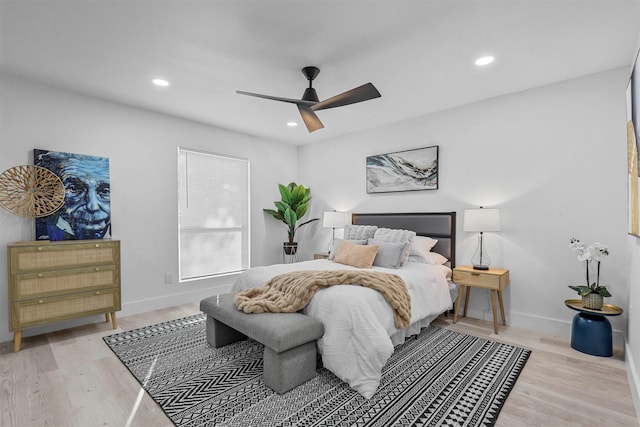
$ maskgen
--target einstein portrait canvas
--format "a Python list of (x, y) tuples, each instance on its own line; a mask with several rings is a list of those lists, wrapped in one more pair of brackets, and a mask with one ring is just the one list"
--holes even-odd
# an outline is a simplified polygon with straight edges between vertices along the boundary
[(36, 239), (57, 241), (62, 240), (79, 240), (111, 238), (110, 178), (108, 158), (87, 155), (34, 149), (34, 164), (49, 169), (61, 178), (65, 188), (65, 202), (60, 210), (48, 216), (36, 219)]

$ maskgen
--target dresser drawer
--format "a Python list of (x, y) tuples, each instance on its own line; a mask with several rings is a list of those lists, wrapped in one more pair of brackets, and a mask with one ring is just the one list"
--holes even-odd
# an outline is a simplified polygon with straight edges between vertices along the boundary
[(508, 275), (506, 274), (501, 275), (489, 274), (481, 272), (473, 272), (454, 270), (453, 275), (453, 282), (457, 283), (461, 285), (479, 287), (491, 289), (501, 289), (505, 287), (508, 281)]
[(120, 293), (119, 288), (111, 288), (54, 297), (11, 302), (10, 330), (20, 329), (94, 314), (120, 311)]
[(11, 277), (13, 282), (10, 288), (12, 294), (10, 297), (12, 301), (59, 295), (71, 293), (98, 288), (103, 288), (119, 284), (120, 280), (118, 271), (116, 267), (112, 265), (91, 267), (69, 270), (47, 271), (36, 273), (19, 274)]
[(93, 241), (89, 243), (71, 243), (63, 242), (54, 244), (45, 242), (41, 244), (21, 245), (9, 245), (11, 274), (19, 274), (34, 271), (64, 269), (102, 264), (106, 265), (119, 263), (119, 241)]

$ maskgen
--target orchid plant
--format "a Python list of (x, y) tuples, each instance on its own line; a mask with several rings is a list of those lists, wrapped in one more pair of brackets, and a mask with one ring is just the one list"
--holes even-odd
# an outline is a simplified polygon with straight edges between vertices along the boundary
[[(586, 262), (586, 285), (574, 286), (568, 286), (573, 290), (577, 291), (580, 296), (585, 296), (594, 293), (600, 294), (604, 297), (611, 297), (611, 295), (605, 286), (599, 286), (600, 268), (601, 259), (605, 256), (609, 256), (609, 252), (607, 247), (597, 242), (587, 246), (579, 240), (575, 238), (570, 238), (570, 246), (572, 250), (576, 251), (578, 260)], [(597, 264), (596, 280), (592, 283), (590, 282), (589, 269), (591, 262), (596, 262)]]

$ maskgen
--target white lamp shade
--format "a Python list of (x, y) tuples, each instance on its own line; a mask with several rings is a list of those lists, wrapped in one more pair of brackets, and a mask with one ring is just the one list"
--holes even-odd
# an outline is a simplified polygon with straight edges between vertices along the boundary
[(329, 228), (343, 228), (346, 223), (346, 216), (344, 212), (329, 211), (324, 212), (322, 226)]
[(464, 231), (469, 232), (492, 232), (501, 230), (499, 209), (490, 209), (480, 208), (478, 209), (469, 209), (464, 211)]

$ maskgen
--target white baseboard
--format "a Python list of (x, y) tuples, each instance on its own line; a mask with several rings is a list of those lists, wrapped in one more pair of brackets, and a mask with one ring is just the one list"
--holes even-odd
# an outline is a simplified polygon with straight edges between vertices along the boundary
[(625, 346), (625, 359), (627, 368), (628, 380), (633, 401), (638, 419), (640, 420), (640, 378), (639, 373), (636, 366), (635, 367), (634, 358), (630, 347), (627, 343)]
[(122, 306), (122, 311), (118, 313), (119, 317), (137, 314), (178, 305), (196, 302), (213, 295), (228, 292), (231, 286), (230, 284), (223, 284), (221, 285), (216, 285), (202, 289), (191, 290), (169, 295), (164, 295), (160, 297), (148, 298), (141, 300), (124, 303)]
[[(566, 337), (571, 337), (571, 321), (562, 320), (543, 317), (527, 314), (510, 312), (507, 319), (507, 324), (516, 327), (538, 331), (557, 336)], [(493, 320), (491, 308), (483, 311), (473, 310), (468, 311), (468, 316), (485, 320)], [(625, 347), (624, 332), (613, 329), (613, 346), (622, 348)]]
[[(203, 289), (197, 289), (164, 296), (124, 303), (122, 305), (122, 310), (116, 313), (118, 318), (183, 304), (198, 302), (203, 299), (216, 294), (229, 292), (231, 284), (213, 285)], [(29, 337), (93, 323), (98, 323), (106, 321), (104, 315), (96, 315), (94, 316), (88, 316), (42, 326), (25, 329), (23, 333), (24, 338)], [(8, 332), (5, 334), (0, 334), (0, 342), (13, 341), (13, 333)]]

